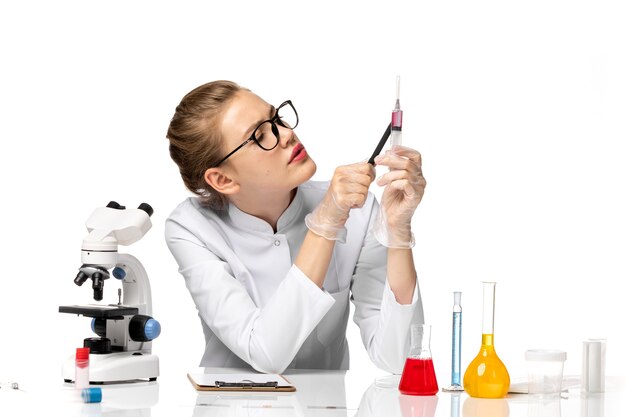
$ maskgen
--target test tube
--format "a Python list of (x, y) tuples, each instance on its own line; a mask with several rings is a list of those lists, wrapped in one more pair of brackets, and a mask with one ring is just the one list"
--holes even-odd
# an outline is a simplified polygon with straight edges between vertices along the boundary
[(461, 384), (461, 330), (462, 318), (461, 295), (460, 291), (453, 292), (454, 297), (454, 301), (452, 323), (452, 331), (451, 374), (451, 386), (442, 389), (450, 392), (463, 391)]
[(89, 387), (89, 356), (90, 350), (87, 346), (82, 348), (76, 348), (75, 365), (75, 389), (81, 389)]

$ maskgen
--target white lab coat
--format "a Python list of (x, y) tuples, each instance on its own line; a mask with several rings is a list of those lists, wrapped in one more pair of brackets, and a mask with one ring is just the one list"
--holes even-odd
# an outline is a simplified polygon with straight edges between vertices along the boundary
[(165, 224), (166, 242), (178, 265), (197, 308), (206, 340), (205, 352), (199, 366), (250, 368), (267, 373), (280, 373), (289, 368), (314, 369), (349, 369), (349, 356), (346, 334), (350, 298), (355, 306), (354, 321), (359, 325), (362, 339), (370, 357), (377, 366), (389, 372), (401, 373), (409, 347), (409, 324), (423, 322), (423, 311), (418, 285), (410, 305), (398, 304), (386, 281), (387, 249), (379, 244), (369, 231), (379, 207), (371, 192), (363, 208), (351, 210), (346, 226), (348, 231), (346, 242), (336, 244), (323, 288), (318, 288), (294, 263), (307, 230), (303, 218), (319, 204), (328, 186), (327, 182), (308, 182), (300, 186), (291, 204), (278, 220), (276, 234), (267, 222), (243, 212), (232, 204), (220, 212), (202, 206), (197, 198), (190, 198), (182, 202), (171, 214)]

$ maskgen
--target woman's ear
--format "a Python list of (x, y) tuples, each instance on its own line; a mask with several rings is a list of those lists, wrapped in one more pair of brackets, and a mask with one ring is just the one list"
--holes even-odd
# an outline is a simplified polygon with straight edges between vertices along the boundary
[(239, 191), (240, 187), (237, 181), (220, 168), (210, 168), (205, 171), (204, 175), (204, 179), (207, 184), (211, 186), (214, 190), (222, 194), (229, 195), (235, 194)]

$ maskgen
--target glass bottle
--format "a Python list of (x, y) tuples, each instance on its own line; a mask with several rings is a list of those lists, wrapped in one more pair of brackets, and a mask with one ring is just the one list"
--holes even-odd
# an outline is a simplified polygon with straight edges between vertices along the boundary
[(468, 366), (464, 375), (463, 382), (465, 391), (472, 397), (483, 398), (503, 398), (507, 394), (510, 383), (510, 378), (507, 369), (496, 353), (494, 346), (494, 321), (495, 299), (495, 282), (483, 282), (483, 312), (482, 335), (482, 342), (480, 350), (478, 354)]
[(435, 395), (438, 391), (438, 386), (431, 354), (430, 349), (430, 340), (431, 326), (426, 324), (415, 324), (411, 326), (411, 348), (404, 367), (399, 386), (399, 390), (402, 394), (411, 395)]

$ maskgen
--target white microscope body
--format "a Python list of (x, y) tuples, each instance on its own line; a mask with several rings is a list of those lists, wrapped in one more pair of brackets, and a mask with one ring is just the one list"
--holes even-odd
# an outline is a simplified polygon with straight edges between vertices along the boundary
[[(92, 330), (100, 337), (86, 338), (83, 346), (90, 348), (89, 381), (93, 384), (147, 380), (154, 381), (159, 375), (159, 361), (157, 356), (151, 353), (152, 340), (160, 335), (160, 324), (151, 317), (152, 311), (151, 289), (147, 274), (141, 263), (134, 257), (128, 254), (118, 253), (118, 245), (129, 245), (141, 239), (151, 227), (150, 216), (154, 210), (144, 202), (136, 209), (128, 209), (112, 201), (105, 207), (97, 208), (85, 223), (89, 233), (83, 240), (81, 254), (82, 264), (74, 281), (79, 287), (88, 279), (93, 280), (94, 300), (102, 301), (104, 281), (109, 278), (109, 270), (113, 268), (112, 275), (116, 278), (122, 280), (122, 295), (117, 304), (94, 304), (79, 306), (59, 306), (60, 312), (92, 317)], [(75, 380), (75, 356), (71, 355), (63, 364), (63, 378), (67, 383)]]

